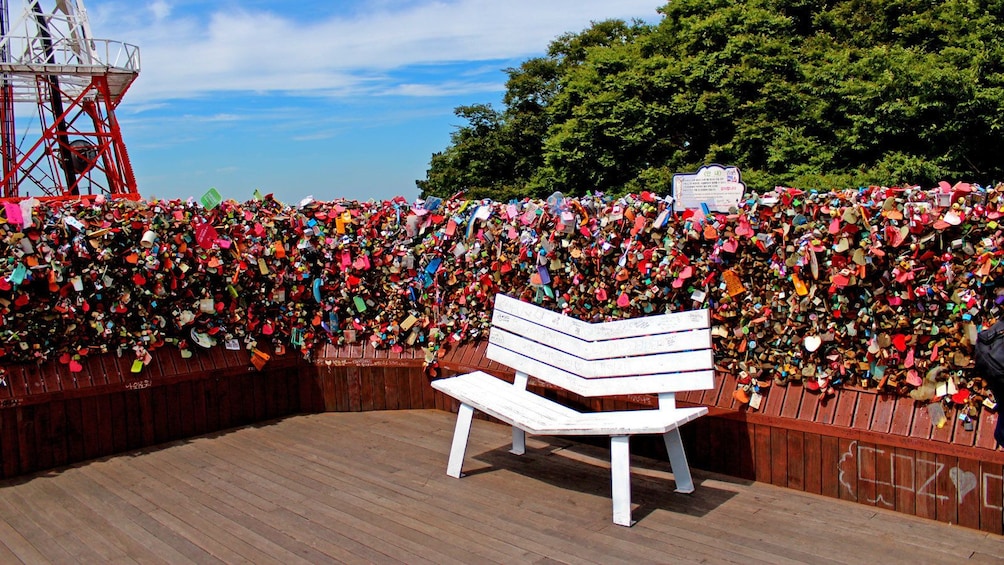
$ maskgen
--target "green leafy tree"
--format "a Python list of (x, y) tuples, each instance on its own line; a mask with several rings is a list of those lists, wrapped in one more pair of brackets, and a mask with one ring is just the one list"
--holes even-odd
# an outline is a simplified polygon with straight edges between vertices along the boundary
[[(822, 189), (870, 184), (932, 184), (944, 178), (989, 183), (1004, 179), (1002, 124), (1004, 120), (1004, 0), (950, 0), (939, 2), (908, 0), (676, 0), (659, 9), (664, 17), (654, 26), (603, 21), (578, 34), (567, 34), (552, 42), (547, 55), (510, 70), (504, 107), (485, 140), (474, 122), (458, 131), (444, 155), (456, 150), (492, 149), (493, 178), (479, 178), (480, 187), (505, 187), (508, 194), (547, 194), (556, 189), (575, 195), (588, 191), (667, 190), (673, 172), (691, 171), (711, 162), (740, 166), (749, 185), (761, 189), (780, 184)], [(432, 183), (436, 156), (425, 188), (445, 187), (471, 174), (452, 169)]]
[(471, 198), (490, 197), (500, 200), (530, 195), (545, 196), (553, 190), (548, 186), (530, 184), (544, 163), (544, 142), (553, 123), (553, 117), (549, 109), (553, 99), (560, 89), (560, 79), (569, 69), (582, 63), (590, 48), (628, 43), (641, 33), (647, 31), (647, 27), (637, 22), (630, 25), (616, 19), (595, 24), (582, 33), (562, 35), (551, 43), (546, 57), (531, 58), (516, 68), (506, 69), (508, 76), (503, 102), (506, 110), (498, 112), (489, 105), (461, 106), (454, 113), (468, 122), (451, 134), (451, 144), (447, 149), (432, 156), (426, 179), (415, 182), (424, 195), (448, 196), (462, 191)]

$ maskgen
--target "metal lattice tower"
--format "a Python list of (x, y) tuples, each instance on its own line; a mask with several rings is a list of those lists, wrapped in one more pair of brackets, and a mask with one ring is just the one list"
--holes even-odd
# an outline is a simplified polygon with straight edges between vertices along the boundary
[(9, 0), (0, 0), (0, 147), (3, 177), (0, 183), (0, 198), (19, 198), (34, 196), (53, 198), (99, 195), (138, 197), (135, 179), (114, 111), (139, 73), (139, 49), (135, 46), (116, 41), (93, 38), (82, 0), (20, 1), (21, 12), (12, 12)]

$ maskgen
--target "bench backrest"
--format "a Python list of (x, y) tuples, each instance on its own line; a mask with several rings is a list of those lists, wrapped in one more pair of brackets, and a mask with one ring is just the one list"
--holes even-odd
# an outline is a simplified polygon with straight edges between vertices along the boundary
[(665, 393), (713, 388), (714, 384), (709, 310), (705, 309), (602, 323), (588, 323), (500, 294), (496, 298), (486, 357), (516, 370), (586, 397), (631, 394)]

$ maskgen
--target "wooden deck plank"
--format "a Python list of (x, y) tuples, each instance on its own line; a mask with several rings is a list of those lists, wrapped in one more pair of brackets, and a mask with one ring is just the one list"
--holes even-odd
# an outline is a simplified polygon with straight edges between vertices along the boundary
[[(214, 434), (0, 483), (0, 562), (59, 562), (66, 561), (204, 563), (227, 562), (570, 563), (656, 562), (775, 563), (960, 562), (974, 556), (987, 563), (1004, 559), (1004, 537), (859, 504), (694, 470), (697, 491), (691, 495), (676, 494), (668, 462), (632, 456), (633, 529), (610, 523), (609, 451), (604, 443), (574, 442), (566, 438), (529, 437), (526, 456), (509, 455), (510, 427), (481, 420), (474, 421), (462, 479), (447, 477), (445, 471), (455, 416), (435, 409), (297, 416)], [(822, 478), (803, 476), (826, 492), (837, 487), (833, 471), (823, 458)], [(784, 438), (795, 457), (800, 437)], [(819, 447), (824, 453), (838, 452), (828, 443)], [(773, 464), (765, 462), (769, 482)]]
[(198, 545), (196, 541), (178, 533), (157, 519), (153, 514), (158, 507), (150, 503), (136, 492), (145, 488), (141, 482), (130, 481), (122, 476), (109, 477), (100, 470), (100, 465), (91, 464), (80, 466), (72, 484), (66, 488), (75, 488), (77, 484), (91, 482), (100, 501), (122, 515), (126, 521), (132, 521), (151, 534), (158, 540), (166, 544), (171, 551), (184, 556), (185, 560), (200, 563), (222, 563), (224, 562)]
[[(403, 495), (407, 498), (424, 499), (428, 496), (400, 490), (367, 494), (380, 486), (374, 479), (384, 473), (400, 473), (403, 469), (393, 467), (379, 468), (369, 467), (361, 474), (367, 476), (367, 481), (358, 476), (358, 469), (345, 468), (325, 469), (323, 465), (312, 468), (303, 467), (289, 475), (288, 487), (303, 497), (304, 504), (315, 504), (319, 502), (329, 502), (331, 507), (338, 508), (339, 512), (349, 512), (357, 521), (360, 516), (375, 515), (376, 519), (364, 520), (379, 525), (379, 529), (366, 532), (368, 538), (382, 539), (384, 545), (395, 543), (391, 532), (409, 542), (420, 542), (426, 545), (446, 532), (450, 532), (446, 522), (429, 523), (427, 511), (415, 516), (408, 516), (393, 500)], [(435, 561), (462, 562), (468, 559), (467, 554), (472, 553), (482, 558), (497, 562), (507, 561), (510, 556), (492, 550), (487, 544), (471, 539), (472, 545), (456, 545), (450, 542), (434, 541), (440, 555)], [(281, 472), (277, 462), (270, 457), (268, 452), (259, 454), (255, 450), (254, 455), (259, 464), (274, 472)], [(316, 455), (308, 451), (297, 452), (308, 460), (316, 460)], [(465, 537), (464, 532), (454, 530), (449, 538)], [(412, 543), (404, 543), (401, 548), (413, 551)], [(268, 446), (269, 439), (261, 438), (261, 445)]]
[(71, 553), (64, 548), (59, 542), (60, 532), (48, 532), (43, 524), (39, 524), (30, 508), (24, 511), (8, 500), (0, 500), (0, 514), (5, 522), (19, 534), (42, 558), (42, 562), (68, 562), (72, 560)]
[(124, 511), (107, 497), (107, 491), (81, 474), (81, 479), (73, 482), (72, 488), (61, 482), (49, 482), (49, 487), (58, 493), (57, 497), (61, 496), (64, 504), (70, 513), (90, 523), (106, 535), (113, 537), (116, 543), (125, 548), (127, 554), (137, 562), (162, 563), (172, 563), (195, 560), (180, 552), (159, 537), (156, 532), (151, 532), (144, 528), (142, 521), (135, 519), (135, 514)]
[[(248, 530), (241, 524), (227, 520), (202, 498), (189, 496), (187, 492), (178, 490), (161, 467), (152, 471), (144, 468), (152, 462), (141, 457), (127, 465), (115, 465), (104, 470), (109, 478), (130, 477), (143, 484), (143, 488), (136, 491), (135, 495), (145, 499), (154, 507), (147, 513), (160, 523), (176, 533), (190, 540), (208, 553), (226, 562), (254, 562), (281, 563), (280, 559), (270, 556), (246, 540), (258, 538), (255, 536), (247, 537)], [(238, 529), (241, 533), (234, 533), (232, 529)]]
[[(535, 525), (545, 528), (559, 528), (575, 519), (590, 523), (602, 517), (606, 512), (609, 502), (601, 502), (594, 512), (586, 513), (581, 517), (570, 516), (568, 509), (556, 509), (552, 505), (533, 500), (525, 500), (522, 493), (510, 493), (507, 489), (507, 484), (498, 477), (489, 475), (477, 476), (478, 482), (487, 486), (490, 490), (478, 490), (471, 493), (472, 499), (464, 504), (478, 503), (497, 508), (503, 508), (507, 505), (519, 505), (533, 512)], [(587, 467), (576, 465), (574, 470), (559, 466), (547, 469), (563, 478), (569, 478), (587, 471)], [(397, 439), (387, 438), (395, 445), (395, 449), (407, 449), (407, 444), (418, 445), (417, 438), (408, 437)], [(472, 452), (483, 449), (491, 452), (496, 451), (497, 444), (490, 447), (472, 442)], [(428, 482), (428, 476), (415, 476), (411, 489)], [(457, 484), (446, 483), (443, 495), (449, 495), (451, 490), (456, 491)], [(439, 457), (426, 460), (426, 464), (441, 466), (442, 461)], [(370, 477), (365, 474), (357, 478), (366, 482)], [(344, 477), (346, 470), (338, 468), (337, 472)], [(551, 478), (546, 473), (537, 477), (545, 479)], [(597, 494), (606, 497), (610, 495), (604, 491)], [(507, 453), (501, 457), (513, 457)], [(601, 470), (601, 478), (605, 474)]]
[(45, 562), (46, 558), (33, 546), (31, 542), (12, 525), (4, 519), (0, 519), (0, 540), (2, 540), (2, 544), (0, 544), (0, 558), (2, 558), (4, 563), (20, 561), (26, 563), (38, 563)]
[[(198, 514), (207, 514), (220, 528), (221, 541), (236, 538), (246, 543), (247, 558), (254, 562), (297, 563), (310, 562), (289, 549), (262, 535), (260, 529), (251, 527), (251, 523), (255, 521), (252, 515), (241, 511), (237, 507), (248, 508), (240, 504), (239, 499), (226, 495), (222, 489), (199, 487), (197, 474), (183, 473), (163, 473), (156, 488), (164, 488), (186, 499), (191, 503), (201, 504), (203, 508), (198, 509)], [(162, 461), (151, 461), (151, 458), (139, 458), (134, 462), (138, 470), (156, 474), (161, 469), (150, 469), (151, 465), (163, 465)]]
[[(238, 448), (222, 446), (218, 442), (201, 454), (209, 459), (218, 459), (217, 466), (225, 466), (230, 480), (237, 479), (253, 487), (256, 493), (275, 503), (295, 506), (285, 508), (285, 514), (279, 513), (284, 520), (300, 520), (299, 529), (324, 530), (324, 535), (333, 539), (335, 543), (323, 550), (333, 556), (346, 561), (394, 559), (404, 562), (434, 562), (397, 547), (394, 543), (382, 544), (377, 548), (366, 545), (379, 538), (379, 527), (346, 514), (340, 504), (320, 505), (314, 498), (327, 496), (303, 486), (299, 474), (283, 469), (282, 462), (272, 463), (267, 461), (268, 453), (262, 452), (250, 457)], [(347, 554), (340, 557), (339, 552)], [(349, 553), (341, 547), (348, 548)]]
[[(519, 540), (532, 539), (545, 535), (559, 535), (564, 531), (578, 527), (590, 529), (612, 527), (607, 514), (609, 510), (609, 494), (606, 490), (606, 469), (597, 477), (596, 470), (576, 463), (562, 463), (559, 457), (545, 462), (554, 471), (551, 480), (558, 478), (581, 485), (587, 482), (599, 485), (600, 492), (596, 503), (585, 507), (566, 508), (542, 512), (542, 507), (533, 507), (533, 512), (541, 514), (534, 517), (529, 531), (510, 532), (517, 536), (511, 539), (511, 543), (524, 543)], [(492, 508), (499, 509), (520, 504), (520, 500), (503, 500), (514, 496), (522, 500), (522, 495), (509, 493), (507, 489), (511, 487), (508, 481), (490, 472), (468, 477), (468, 482), (478, 481), (478, 486), (465, 496), (458, 488), (447, 488), (441, 495), (459, 498), (460, 508), (468, 508), (488, 500), (489, 504), (485, 509), (490, 513)], [(559, 551), (548, 558), (559, 560), (567, 557), (569, 550), (576, 559), (591, 561), (603, 554), (602, 546), (618, 545), (614, 542), (602, 542), (598, 547), (577, 547), (583, 544), (552, 547), (542, 546), (536, 549), (550, 552)], [(665, 554), (645, 553), (643, 546), (621, 547), (618, 552), (627, 562), (632, 553), (636, 554), (634, 561), (660, 561), (665, 559)], [(492, 524), (485, 534), (494, 537), (499, 536), (504, 529), (510, 527), (506, 520)], [(409, 436), (391, 441), (402, 442), (401, 448), (414, 443), (415, 438)], [(515, 459), (509, 453), (498, 453), (497, 449), (492, 454), (507, 459)], [(443, 462), (441, 457), (430, 462), (441, 467)], [(531, 508), (531, 504), (523, 500), (520, 508)], [(485, 447), (472, 445), (472, 452)], [(664, 493), (668, 491), (664, 482), (660, 487)], [(539, 470), (535, 470), (534, 475), (539, 476)], [(538, 447), (551, 445), (540, 443)], [(484, 519), (479, 519), (476, 523), (480, 524)], [(606, 461), (599, 461), (602, 466)]]
[(4, 504), (8, 501), (20, 511), (27, 513), (44, 529), (48, 535), (55, 536), (57, 543), (78, 560), (106, 563), (130, 559), (125, 549), (113, 539), (104, 536), (94, 521), (82, 519), (70, 512), (70, 508), (66, 503), (66, 496), (49, 482), (42, 480), (28, 481), (20, 489), (14, 489), (0, 504)]
[(333, 559), (349, 560), (362, 558), (332, 544), (330, 540), (311, 539), (310, 534), (304, 536), (301, 532), (311, 532), (313, 528), (307, 518), (281, 507), (260, 495), (254, 483), (242, 481), (233, 481), (234, 477), (203, 459), (199, 459), (197, 453), (191, 453), (184, 459), (174, 459), (170, 462), (177, 472), (177, 477), (193, 488), (220, 501), (216, 508), (230, 519), (241, 521), (258, 535), (281, 547), (286, 554), (297, 553), (287, 558), (297, 561), (320, 562)]

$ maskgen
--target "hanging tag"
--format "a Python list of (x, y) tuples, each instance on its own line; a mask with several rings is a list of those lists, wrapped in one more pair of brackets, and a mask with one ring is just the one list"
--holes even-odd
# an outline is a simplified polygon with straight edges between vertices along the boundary
[(269, 355), (257, 349), (253, 349), (252, 354), (251, 361), (255, 368), (259, 371), (263, 369), (265, 365), (270, 359)]
[(210, 188), (201, 198), (200, 200), (204, 207), (208, 210), (214, 209), (216, 207), (222, 202), (222, 198), (219, 192), (214, 188)]
[(670, 212), (669, 209), (664, 209), (659, 215), (654, 222), (653, 227), (658, 229), (664, 227), (668, 220)]
[(732, 269), (727, 269), (722, 273), (722, 277), (725, 283), (728, 294), (733, 298), (740, 294), (744, 293), (746, 290), (738, 274)]
[(18, 263), (14, 270), (8, 278), (10, 283), (16, 286), (22, 284), (26, 277), (28, 273), (28, 271), (24, 264)]
[(808, 293), (808, 289), (801, 279), (794, 273), (792, 273), (792, 281), (798, 296), (806, 296)]
[(418, 320), (414, 315), (409, 314), (407, 318), (400, 324), (401, 329), (406, 331), (410, 329)]
[(537, 269), (540, 276), (540, 284), (547, 285), (551, 284), (551, 278), (547, 269), (542, 265), (538, 265)]
[(928, 410), (931, 421), (934, 426), (939, 429), (943, 428), (947, 422), (947, 418), (941, 403), (937, 402), (934, 402), (928, 405)]
[(4, 208), (6, 215), (7, 222), (16, 226), (20, 229), (24, 225), (24, 221), (21, 208), (17, 202), (4, 202)]
[(65, 224), (79, 231), (83, 231), (85, 228), (84, 224), (74, 217), (70, 216), (64, 216), (63, 220)]

